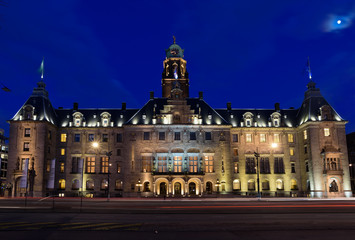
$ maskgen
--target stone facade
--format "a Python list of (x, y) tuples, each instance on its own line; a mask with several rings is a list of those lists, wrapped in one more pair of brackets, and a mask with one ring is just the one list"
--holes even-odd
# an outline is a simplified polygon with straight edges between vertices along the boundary
[(219, 194), (227, 194), (231, 196), (248, 195), (256, 195), (259, 189), (263, 196), (302, 196), (321, 197), (352, 196), (350, 182), (345, 132), (345, 122), (325, 100), (313, 81), (308, 84), (303, 103), (299, 109), (281, 109), (277, 103), (273, 109), (234, 109), (229, 102), (226, 109), (213, 109), (203, 99), (202, 93), (196, 98), (189, 98), (189, 80), (182, 49), (175, 42), (167, 49), (162, 78), (162, 98), (155, 97), (152, 92), (148, 101), (141, 109), (127, 109), (125, 103), (118, 109), (80, 109), (76, 102), (72, 109), (52, 108), (44, 82), (40, 81), (30, 97), (10, 121), (8, 181), (13, 183), (12, 196), (21, 196), (27, 194), (33, 196), (57, 195), (62, 196), (109, 196), (169, 196), (173, 197), (212, 196)]

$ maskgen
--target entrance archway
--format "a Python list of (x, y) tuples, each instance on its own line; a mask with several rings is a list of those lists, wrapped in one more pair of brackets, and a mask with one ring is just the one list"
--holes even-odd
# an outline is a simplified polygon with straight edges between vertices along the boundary
[(181, 195), (182, 191), (181, 193), (181, 183), (177, 182), (174, 184), (174, 194), (177, 195)]
[(161, 182), (163, 183), (160, 183), (160, 195), (166, 195), (167, 191), (167, 184), (165, 182)]
[(190, 182), (189, 185), (189, 194), (192, 195), (196, 195), (196, 184), (194, 182)]
[(208, 194), (212, 194), (212, 183), (211, 182), (207, 182), (206, 185), (206, 191)]

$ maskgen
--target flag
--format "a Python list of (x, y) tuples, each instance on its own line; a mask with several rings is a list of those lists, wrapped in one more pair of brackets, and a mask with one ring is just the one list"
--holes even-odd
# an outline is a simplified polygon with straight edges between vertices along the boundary
[(50, 169), (49, 178), (47, 184), (47, 188), (50, 189), (54, 189), (55, 173), (55, 160), (57, 159), (52, 159), (51, 161), (51, 165)]
[(23, 160), (26, 162), (24, 162), (22, 166), (23, 166), (23, 171), (22, 176), (20, 180), (20, 188), (26, 188), (27, 190), (27, 185), (28, 171), (28, 167), (29, 159), (27, 158)]
[(41, 63), (40, 67), (38, 71), (39, 71), (40, 74), (41, 72), (41, 79), (43, 79), (44, 73), (44, 57)]
[(308, 76), (311, 81), (312, 77), (310, 65), (309, 57), (308, 56), (306, 68), (306, 72), (308, 72)]

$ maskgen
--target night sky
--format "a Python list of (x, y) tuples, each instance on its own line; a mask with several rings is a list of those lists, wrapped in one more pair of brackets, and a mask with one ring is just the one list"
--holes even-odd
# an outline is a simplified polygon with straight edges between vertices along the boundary
[(127, 102), (127, 108), (140, 108), (149, 100), (149, 91), (154, 91), (157, 97), (161, 97), (161, 77), (166, 50), (173, 42), (172, 35), (176, 36), (176, 42), (184, 49), (190, 81), (190, 97), (197, 97), (199, 91), (203, 91), (205, 101), (215, 108), (225, 108), (228, 101), (232, 102), (232, 108), (273, 108), (275, 102), (280, 102), (281, 108), (300, 107), (309, 78), (304, 69), (309, 55), (313, 78), (325, 98), (344, 119), (348, 120), (347, 133), (355, 131), (355, 0), (320, 0), (234, 1), (183, 0), (177, 1), (147, 1), (129, 0), (125, 1), (53, 0), (0, 0), (0, 80), (11, 92), (1, 91), (0, 126), (8, 132), (9, 124), (5, 121), (11, 119), (31, 94), (40, 78), (38, 71), (43, 57), (45, 70), (44, 78), (53, 107), (72, 108), (73, 102), (79, 102), (79, 108), (120, 108), (122, 102)]

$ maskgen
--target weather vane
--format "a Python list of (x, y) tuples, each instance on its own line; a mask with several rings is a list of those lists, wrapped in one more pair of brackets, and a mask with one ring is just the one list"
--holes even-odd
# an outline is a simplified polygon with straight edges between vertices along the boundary
[(174, 35), (173, 38), (173, 43), (176, 44), (176, 39)]

